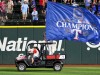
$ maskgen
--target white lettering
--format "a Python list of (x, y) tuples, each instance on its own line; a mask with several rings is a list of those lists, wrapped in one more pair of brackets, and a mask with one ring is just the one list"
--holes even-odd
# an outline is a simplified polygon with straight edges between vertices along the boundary
[[(34, 40), (26, 41), (29, 39), (26, 37), (24, 37), (23, 41), (22, 38), (18, 38), (18, 40), (17, 41), (13, 40), (9, 40), (8, 42), (8, 37), (4, 37), (3, 41), (0, 40), (0, 50), (3, 51), (24, 51), (29, 48), (26, 47), (30, 44), (35, 43), (36, 43), (37, 44), (32, 44), (34, 45), (35, 48), (35, 46), (39, 48), (40, 50), (41, 46), (42, 45), (38, 44), (37, 43), (45, 43), (45, 40), (40, 40), (38, 41)], [(62, 44), (62, 40), (59, 40), (57, 44), (57, 41), (52, 41), (56, 44), (48, 45), (49, 46), (46, 48), (49, 48), (47, 49), (52, 51), (52, 53), (57, 50), (60, 51), (61, 49)]]
[(22, 43), (22, 38), (18, 38), (16, 50), (19, 51), (21, 51), (21, 48), (20, 47)]
[(8, 42), (8, 46), (6, 48), (7, 51), (15, 51), (16, 43), (16, 42), (12, 40)]
[(7, 37), (5, 37), (2, 44), (1, 39), (0, 42), (0, 47), (1, 51), (5, 51), (6, 46), (7, 42)]
[(81, 30), (87, 30), (98, 31), (93, 27), (90, 25), (92, 24), (79, 23), (81, 22), (77, 23), (73, 23), (67, 22), (57, 21), (56, 26), (59, 27), (65, 27), (66, 28), (67, 27), (68, 28)]
[(73, 32), (75, 32), (75, 36), (74, 39), (77, 40), (78, 40), (78, 34), (80, 33), (81, 35), (81, 30), (73, 29)]
[(27, 37), (25, 37), (23, 42), (22, 51), (26, 51), (25, 50), (27, 46)]

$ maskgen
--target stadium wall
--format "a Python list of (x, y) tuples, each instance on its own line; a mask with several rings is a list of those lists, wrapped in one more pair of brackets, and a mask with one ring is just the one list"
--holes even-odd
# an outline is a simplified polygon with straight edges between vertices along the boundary
[[(25, 48), (24, 46), (31, 41), (36, 42), (42, 41), (43, 39), (43, 34), (45, 31), (45, 26), (41, 27), (37, 27), (33, 26), (34, 27), (1, 27), (0, 30), (0, 64), (14, 64), (14, 61), (18, 54), (21, 53), (25, 53)], [(100, 56), (99, 45), (94, 45), (92, 44), (88, 45), (85, 43), (69, 41), (65, 40), (62, 41), (62, 40), (58, 41), (57, 42), (57, 47), (56, 49), (59, 49), (57, 48), (62, 49), (63, 48), (65, 52), (66, 56), (65, 64), (100, 64)], [(58, 47), (61, 46), (61, 48)]]

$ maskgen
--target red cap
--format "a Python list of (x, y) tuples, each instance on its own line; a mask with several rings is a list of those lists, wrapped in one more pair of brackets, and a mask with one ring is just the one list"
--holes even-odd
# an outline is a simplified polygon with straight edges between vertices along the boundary
[(36, 8), (33, 8), (33, 10), (36, 10)]

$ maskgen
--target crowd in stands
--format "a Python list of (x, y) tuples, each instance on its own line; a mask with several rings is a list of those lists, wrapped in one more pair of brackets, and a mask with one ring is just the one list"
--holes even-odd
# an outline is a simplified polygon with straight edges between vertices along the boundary
[[(20, 19), (23, 21), (26, 21), (28, 16), (29, 16), (29, 13), (31, 15), (30, 19), (31, 21), (29, 22), (33, 22), (36, 21), (37, 23), (40, 18), (39, 15), (43, 15), (43, 17), (45, 17), (46, 9), (47, 1), (59, 2), (65, 4), (70, 5), (75, 4), (79, 1), (81, 0), (0, 0), (0, 22), (4, 22), (10, 19), (9, 16), (10, 14), (10, 18), (13, 14), (13, 13), (17, 13), (15, 12), (14, 11), (14, 6), (19, 5), (20, 5), (20, 9), (18, 10), (17, 10), (19, 14), (22, 14)], [(100, 16), (100, 0), (83, 0), (84, 4), (87, 10), (88, 9), (90, 11), (92, 12), (90, 13), (97, 14), (95, 15)], [(44, 19), (45, 21), (45, 18)]]
[(100, 16), (100, 0), (93, 0), (95, 1), (89, 0), (84, 0), (85, 6), (90, 12), (97, 15), (98, 16)]

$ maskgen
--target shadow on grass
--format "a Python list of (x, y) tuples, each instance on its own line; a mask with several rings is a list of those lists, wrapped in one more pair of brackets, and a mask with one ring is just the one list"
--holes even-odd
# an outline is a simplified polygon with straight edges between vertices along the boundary
[(0, 72), (54, 72), (54, 70), (45, 70), (47, 69), (43, 70), (41, 69), (42, 70), (38, 69), (40, 70), (36, 69), (37, 70), (33, 69), (24, 71), (19, 71), (16, 69), (0, 69)]
[(27, 70), (24, 72), (54, 72), (54, 70)]

